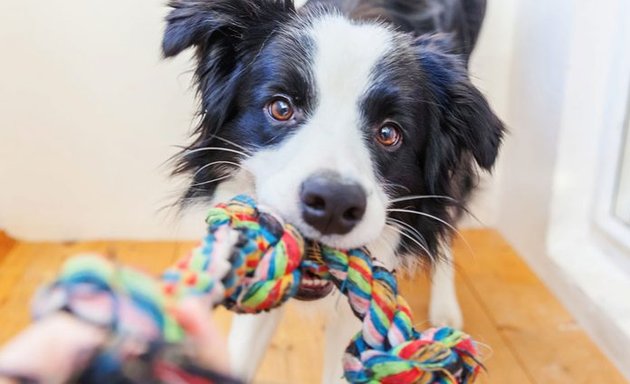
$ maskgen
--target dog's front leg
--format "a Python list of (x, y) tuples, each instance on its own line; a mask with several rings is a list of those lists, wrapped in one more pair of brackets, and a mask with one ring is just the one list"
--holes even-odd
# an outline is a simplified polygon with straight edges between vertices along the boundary
[(343, 373), (342, 360), (344, 352), (352, 337), (361, 330), (361, 323), (352, 312), (346, 298), (338, 290), (328, 300), (334, 300), (334, 308), (327, 317), (325, 331), (325, 343), (324, 364), (322, 380), (322, 384), (346, 383), (343, 377)]
[(463, 325), (463, 317), (457, 297), (455, 285), (454, 264), (450, 241), (442, 253), (445, 255), (444, 260), (438, 261), (433, 270), (432, 277), (430, 299), (429, 316), (430, 322), (435, 326), (449, 326), (454, 328), (461, 329)]
[(230, 332), (228, 338), (228, 346), (232, 371), (240, 378), (248, 383), (252, 381), (262, 361), (266, 351), (281, 319), (284, 313), (284, 306), (265, 313), (253, 315), (235, 315), (232, 321)]

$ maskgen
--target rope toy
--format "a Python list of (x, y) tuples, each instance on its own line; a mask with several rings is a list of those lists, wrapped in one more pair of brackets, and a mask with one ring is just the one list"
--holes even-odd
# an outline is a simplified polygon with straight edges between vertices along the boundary
[[(65, 310), (85, 320), (110, 330), (114, 340), (129, 338), (145, 341), (152, 352), (145, 362), (149, 367), (129, 382), (165, 382), (179, 369), (179, 379), (200, 370), (185, 357), (186, 334), (168, 310), (175, 302), (189, 296), (201, 297), (209, 306), (223, 305), (239, 313), (257, 313), (278, 307), (296, 294), (303, 274), (309, 273), (332, 281), (347, 298), (355, 315), (362, 320), (362, 329), (351, 341), (343, 357), (344, 376), (350, 383), (473, 383), (481, 369), (474, 344), (469, 336), (450, 328), (431, 329), (421, 333), (413, 329), (410, 307), (399, 294), (395, 277), (361, 249), (342, 251), (305, 241), (296, 228), (261, 208), (249, 197), (239, 196), (211, 209), (207, 217), (208, 233), (197, 247), (156, 280), (136, 270), (118, 266), (102, 257), (86, 256), (69, 260), (56, 281), (41, 291), (34, 303), (35, 319), (57, 310)], [(92, 361), (81, 382), (111, 382), (112, 375), (131, 371), (120, 347), (114, 342)], [(181, 381), (205, 383), (229, 381), (216, 379)], [(170, 367), (169, 376), (164, 374), (164, 366)]]

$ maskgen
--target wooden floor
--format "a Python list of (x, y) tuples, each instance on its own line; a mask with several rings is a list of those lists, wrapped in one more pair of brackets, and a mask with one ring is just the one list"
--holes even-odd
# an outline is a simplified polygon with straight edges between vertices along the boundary
[[(458, 292), (465, 316), (466, 330), (482, 343), (487, 372), (480, 382), (487, 383), (626, 383), (622, 377), (566, 311), (498, 234), (490, 229), (463, 232), (474, 254), (460, 240), (454, 245), (458, 269)], [(51, 279), (62, 262), (71, 255), (84, 251), (113, 252), (123, 261), (157, 273), (185, 252), (191, 244), (167, 242), (13, 243), (0, 232), (0, 343), (4, 342), (29, 323), (28, 303), (35, 289), (41, 284)], [(320, 366), (322, 351), (322, 323), (315, 317), (305, 318), (298, 314), (291, 305), (257, 377), (257, 383), (318, 383), (320, 379)], [(403, 291), (414, 311), (416, 323), (422, 328), (426, 326), (428, 286), (426, 276), (420, 276), (402, 282)], [(225, 329), (229, 328), (230, 314), (224, 311), (217, 311), (216, 318)]]

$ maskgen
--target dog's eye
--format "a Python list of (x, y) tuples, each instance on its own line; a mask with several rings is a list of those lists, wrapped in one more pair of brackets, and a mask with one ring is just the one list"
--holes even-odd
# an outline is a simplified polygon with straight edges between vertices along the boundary
[(267, 105), (267, 109), (270, 116), (274, 119), (278, 121), (286, 121), (292, 118), (294, 114), (294, 110), (290, 100), (284, 97), (279, 96), (275, 98)]
[(400, 127), (396, 124), (392, 122), (387, 122), (378, 129), (376, 133), (376, 140), (382, 145), (390, 149), (394, 149), (398, 147), (402, 141), (402, 135)]

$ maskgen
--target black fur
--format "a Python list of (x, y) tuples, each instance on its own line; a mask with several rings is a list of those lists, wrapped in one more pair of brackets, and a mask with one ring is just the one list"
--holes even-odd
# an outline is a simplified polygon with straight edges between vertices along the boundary
[(486, 0), (310, 0), (308, 5), (319, 4), (332, 4), (343, 13), (354, 19), (363, 20), (375, 20), (388, 22), (400, 30), (418, 36), (437, 33), (448, 33), (454, 36), (452, 48), (454, 53), (462, 54), (466, 63), (474, 48), (480, 32), (486, 9)]
[[(360, 6), (377, 2), (389, 13), (387, 19), (409, 33), (398, 35), (396, 49), (375, 69), (373, 86), (362, 101), (366, 138), (373, 137), (372, 129), (385, 119), (394, 119), (403, 127), (404, 142), (399, 150), (387, 151), (368, 140), (381, 179), (392, 198), (408, 195), (438, 195), (443, 197), (408, 201), (395, 204), (395, 208), (410, 209), (431, 215), (436, 218), (398, 212), (390, 216), (416, 228), (429, 252), (422, 252), (414, 241), (404, 238), (400, 249), (412, 250), (417, 254), (438, 255), (440, 242), (447, 238), (477, 182), (477, 167), (490, 171), (497, 155), (504, 129), (481, 93), (471, 84), (467, 71), (468, 58), (477, 38), (486, 1), (442, 0), (441, 5), (457, 4), (455, 9), (444, 7), (451, 15), (438, 15), (437, 19), (451, 20), (434, 24), (422, 24), (418, 15), (404, 19), (406, 1), (348, 1), (358, 6), (345, 10), (350, 15), (358, 12)], [(169, 3), (173, 9), (168, 17), (163, 46), (165, 56), (173, 56), (190, 47), (195, 47), (197, 61), (196, 78), (202, 106), (202, 118), (191, 145), (184, 150), (175, 172), (195, 175), (185, 198), (207, 198), (212, 196), (217, 183), (211, 181), (231, 173), (235, 167), (226, 164), (206, 165), (218, 161), (238, 162), (243, 158), (235, 153), (199, 148), (222, 147), (240, 151), (242, 146), (254, 152), (261, 147), (280, 144), (293, 130), (278, 130), (264, 114), (265, 101), (277, 93), (291, 95), (301, 112), (290, 122), (296, 129), (305, 120), (318, 98), (309, 68), (311, 45), (307, 34), (301, 33), (308, 24), (309, 12), (315, 17), (325, 11), (312, 2), (299, 18), (291, 1), (256, 0), (178, 0)], [(438, 0), (413, 1), (417, 10), (425, 9)], [(432, 32), (445, 32), (451, 35), (437, 35)]]
[[(393, 212), (392, 217), (412, 225), (421, 234), (428, 249), (435, 255), (439, 252), (438, 245), (450, 232), (448, 225), (453, 225), (465, 209), (465, 204), (477, 183), (477, 167), (490, 171), (497, 156), (504, 128), (481, 93), (470, 83), (464, 59), (461, 54), (456, 54), (452, 36), (438, 35), (425, 35), (415, 38), (403, 37), (400, 42), (399, 48), (377, 67), (375, 75), (377, 81), (363, 102), (367, 127), (374, 126), (386, 119), (399, 122), (406, 136), (406, 144), (393, 153), (384, 151), (373, 144), (373, 153), (379, 164), (379, 171), (385, 182), (401, 186), (392, 195), (418, 195), (445, 196), (449, 198), (422, 199), (402, 202), (394, 205), (398, 209), (407, 209), (426, 213), (439, 219), (409, 213)], [(405, 237), (402, 248), (414, 248), (415, 242)]]

